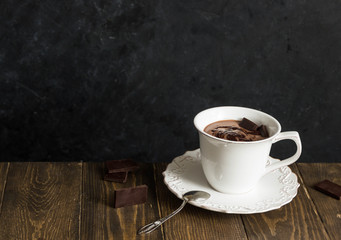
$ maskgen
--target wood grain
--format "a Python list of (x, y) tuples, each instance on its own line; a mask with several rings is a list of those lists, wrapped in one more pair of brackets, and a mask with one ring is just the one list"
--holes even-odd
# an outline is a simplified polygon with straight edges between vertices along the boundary
[[(302, 186), (302, 182), (298, 176), (301, 187), (299, 188), (297, 196), (293, 200), (293, 201), (277, 210), (264, 213), (247, 215), (243, 215), (243, 219), (249, 239), (281, 239), (285, 240), (292, 239), (330, 239), (321, 220), (315, 210), (315, 207), (307, 195)], [(298, 168), (294, 165), (292, 165), (293, 172), (299, 175)]]
[[(204, 239), (202, 240), (235, 239), (247, 239), (246, 235), (240, 215), (219, 213), (206, 210), (187, 204), (183, 210), (171, 219), (163, 224), (162, 228), (166, 239), (172, 240), (175, 239), (197, 240)], [(164, 185), (162, 173), (166, 168), (167, 164), (156, 164), (156, 183), (158, 200), (162, 217), (166, 216), (179, 207), (182, 201), (169, 191), (170, 190)]]
[(79, 202), (81, 179), (81, 163), (11, 163), (8, 172), (8, 176), (3, 201), (2, 210), (0, 218), (1, 225), (0, 232), (0, 239), (37, 239), (41, 240), (54, 239), (78, 239), (79, 214), (80, 208)]
[(305, 184), (305, 188), (309, 196), (312, 200), (316, 207), (316, 210), (321, 218), (324, 224), (331, 239), (341, 239), (341, 201), (330, 197), (314, 189), (314, 185), (321, 181), (327, 179), (340, 185), (341, 185), (341, 163), (308, 163), (299, 163), (298, 168), (302, 175), (303, 181)]
[(0, 162), (0, 213), (1, 215), (2, 204), (6, 182), (7, 178), (8, 170), (10, 163), (4, 162)]
[[(140, 170), (133, 173), (129, 173), (127, 183), (116, 183), (103, 181), (104, 171), (104, 163), (84, 163), (83, 176), (83, 187), (82, 206), (81, 239), (94, 239), (98, 240), (105, 239), (134, 240), (132, 239), (162, 239), (161, 233), (157, 232), (147, 235), (137, 235), (136, 233), (139, 227), (143, 226), (151, 221), (159, 218), (155, 192), (155, 187), (153, 175), (153, 166), (150, 164), (140, 164)], [(143, 184), (148, 185), (148, 203), (137, 205), (114, 209), (113, 205), (114, 201), (114, 190), (117, 189), (141, 185)]]
[[(141, 164), (141, 170), (129, 174), (127, 183), (123, 184), (103, 181), (104, 169), (104, 163), (50, 163), (28, 162), (26, 163), (0, 163), (0, 239), (35, 239), (39, 240), (56, 239), (158, 239), (196, 239), (327, 239), (339, 239), (341, 232), (341, 202), (317, 191), (312, 187), (318, 182), (328, 179), (341, 185), (341, 164), (337, 163), (324, 164), (320, 163), (300, 163), (291, 167), (298, 177), (301, 186), (296, 197), (288, 204), (279, 209), (264, 213), (247, 215), (227, 214), (208, 211), (188, 204), (178, 215), (163, 224), (161, 228), (147, 235), (136, 235), (137, 228), (169, 214), (183, 202), (168, 190), (163, 181), (162, 172), (166, 169), (167, 163), (147, 164)], [(149, 185), (148, 202), (144, 204), (113, 209), (114, 190), (143, 184)]]

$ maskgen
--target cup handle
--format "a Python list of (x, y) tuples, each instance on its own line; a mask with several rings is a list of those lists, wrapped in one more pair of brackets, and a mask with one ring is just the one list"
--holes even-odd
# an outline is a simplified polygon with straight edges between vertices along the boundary
[(287, 166), (297, 161), (300, 156), (302, 151), (302, 147), (300, 138), (298, 132), (294, 131), (290, 131), (288, 132), (284, 132), (280, 133), (273, 139), (273, 143), (275, 143), (282, 140), (293, 140), (296, 144), (297, 148), (296, 153), (292, 156), (283, 160), (273, 163), (269, 165), (265, 168), (265, 174), (275, 169), (285, 166)]

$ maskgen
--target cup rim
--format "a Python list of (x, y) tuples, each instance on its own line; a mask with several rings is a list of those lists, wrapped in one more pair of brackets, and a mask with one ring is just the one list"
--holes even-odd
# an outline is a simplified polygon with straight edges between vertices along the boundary
[[(197, 113), (194, 118), (193, 121), (195, 127), (199, 132), (200, 133), (212, 139), (217, 140), (221, 142), (236, 144), (255, 144), (273, 140), (281, 131), (281, 126), (278, 120), (266, 113), (259, 110), (254, 109), (246, 107), (236, 106), (218, 106), (216, 107), (208, 108)], [(243, 141), (235, 141), (218, 138), (207, 133), (200, 129), (197, 123), (199, 115), (206, 111), (208, 111), (214, 109), (218, 109), (221, 108), (236, 108), (257, 112), (266, 116), (271, 119), (276, 123), (277, 127), (277, 131), (271, 136), (267, 138), (261, 140), (253, 141), (247, 141), (249, 142)]]

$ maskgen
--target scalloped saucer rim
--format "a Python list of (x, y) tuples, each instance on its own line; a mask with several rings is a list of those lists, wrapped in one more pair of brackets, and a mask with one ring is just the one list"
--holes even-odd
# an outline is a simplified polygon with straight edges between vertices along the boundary
[[(204, 202), (188, 202), (191, 204), (198, 207), (212, 211), (235, 214), (243, 214), (260, 213), (278, 209), (292, 201), (297, 194), (298, 189), (300, 185), (298, 182), (296, 174), (292, 172), (290, 168), (286, 166), (272, 171), (262, 177), (255, 188), (249, 192), (241, 194), (226, 194), (217, 191), (210, 186), (205, 177), (201, 165), (201, 161), (199, 157), (200, 149), (192, 151), (187, 151), (182, 155), (175, 158), (168, 165), (165, 171), (162, 173), (164, 177), (164, 182), (168, 189), (180, 199), (185, 192), (193, 190), (200, 190), (205, 191), (211, 194), (211, 198)], [(269, 157), (268, 163), (279, 160)]]

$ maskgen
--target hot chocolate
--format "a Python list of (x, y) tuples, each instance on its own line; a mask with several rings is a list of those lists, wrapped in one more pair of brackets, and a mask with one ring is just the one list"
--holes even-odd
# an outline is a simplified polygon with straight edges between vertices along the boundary
[(235, 141), (255, 141), (264, 139), (269, 137), (267, 129), (264, 125), (259, 126), (251, 121), (245, 118), (244, 117), (241, 121), (237, 120), (225, 120), (214, 122), (206, 126), (204, 130), (207, 133), (218, 138)]

